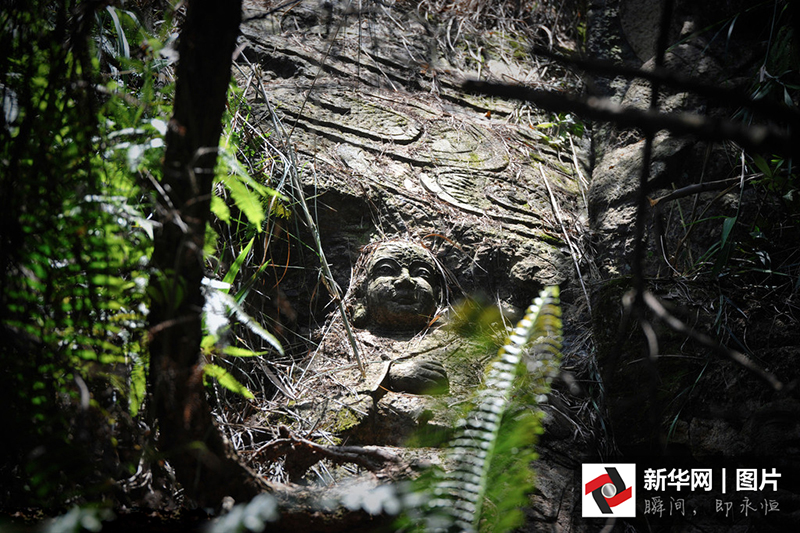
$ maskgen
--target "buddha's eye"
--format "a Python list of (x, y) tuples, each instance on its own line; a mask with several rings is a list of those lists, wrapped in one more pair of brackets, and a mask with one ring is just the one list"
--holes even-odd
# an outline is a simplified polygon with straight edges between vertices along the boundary
[(412, 272), (412, 276), (424, 278), (431, 281), (434, 277), (434, 272), (429, 266), (425, 265), (414, 265)]
[(371, 274), (375, 277), (381, 277), (392, 276), (396, 274), (397, 267), (393, 262), (387, 261), (378, 263), (373, 269)]

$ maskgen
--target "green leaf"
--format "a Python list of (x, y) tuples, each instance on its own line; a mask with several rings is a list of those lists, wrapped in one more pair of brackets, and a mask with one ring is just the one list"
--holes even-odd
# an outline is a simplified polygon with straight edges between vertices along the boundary
[(279, 201), (275, 201), (271, 211), (271, 214), (280, 218), (287, 219), (291, 218), (292, 211), (286, 207), (283, 203)]
[(225, 369), (217, 365), (208, 363), (203, 367), (204, 375), (212, 377), (217, 380), (220, 385), (233, 392), (241, 395), (248, 399), (254, 399), (255, 397), (251, 391), (237, 380)]
[(135, 283), (131, 281), (125, 280), (119, 277), (102, 274), (92, 276), (91, 280), (92, 284), (99, 286), (111, 287), (116, 288), (122, 291), (135, 287)]
[(230, 222), (230, 211), (227, 205), (222, 198), (221, 198), (213, 194), (211, 201), (211, 211), (218, 219), (227, 224), (231, 223)]
[(146, 370), (145, 365), (141, 362), (137, 360), (131, 372), (130, 382), (129, 405), (130, 414), (135, 417), (138, 413), (144, 400), (146, 392)]
[(733, 241), (730, 236), (738, 217), (726, 217), (723, 221), (723, 225), (720, 246), (720, 250), (712, 270), (712, 275), (714, 276), (718, 275), (729, 261), (733, 247)]
[[(250, 252), (254, 243), (255, 238), (254, 236), (239, 254), (224, 277), (223, 283), (232, 284), (239, 272), (243, 264)], [(229, 291), (229, 289), (222, 289), (225, 293)]]
[(206, 335), (202, 338), (201, 343), (201, 348), (206, 349), (208, 349), (214, 346), (216, 342), (216, 339), (214, 335)]
[(763, 157), (759, 155), (755, 155), (753, 158), (753, 162), (756, 166), (764, 175), (764, 176), (768, 178), (772, 176), (772, 172), (767, 161)]
[(263, 351), (255, 352), (251, 350), (234, 346), (227, 346), (223, 349), (223, 353), (236, 357), (254, 357), (268, 354), (271, 351)]
[(206, 257), (213, 257), (217, 251), (217, 243), (219, 236), (215, 229), (213, 224), (210, 221), (206, 223), (206, 228), (204, 241), (203, 252)]
[(784, 103), (785, 103), (787, 107), (792, 108), (794, 107), (794, 102), (786, 87), (784, 87)]
[(265, 218), (265, 214), (258, 193), (250, 189), (235, 176), (228, 176), (222, 180), (230, 192), (233, 199), (237, 207), (244, 213), (247, 218), (256, 228), (259, 233), (262, 229), (261, 226)]
[(737, 220), (737, 217), (726, 217), (723, 222), (723, 226), (721, 240), (721, 245), (725, 246), (728, 241), (731, 232)]
[[(256, 352), (246, 349), (234, 346), (228, 346), (222, 349), (224, 353), (235, 357), (254, 357), (268, 354), (271, 351), (264, 351)], [(276, 387), (279, 390), (288, 397), (294, 399), (296, 398), (295, 394), (290, 390), (285, 385), (272, 370), (265, 366), (261, 370), (265, 373), (267, 377)]]
[(259, 278), (266, 268), (271, 264), (271, 260), (267, 260), (254, 272), (246, 282), (242, 283), (240, 288), (234, 297), (237, 302), (244, 301), (252, 287)]
[(283, 198), (278, 192), (260, 183), (253, 179), (245, 168), (228, 148), (221, 147), (220, 152), (220, 162), (226, 170), (227, 174), (234, 176), (262, 197), (273, 196), (277, 196)]
[(252, 317), (248, 314), (236, 300), (226, 292), (219, 290), (212, 294), (221, 299), (225, 306), (233, 311), (239, 321), (251, 331), (256, 334), (271, 345), (283, 356), (284, 350), (276, 337), (267, 331)]
[(112, 6), (107, 6), (106, 9), (113, 21), (117, 35), (117, 53), (119, 57), (126, 58), (130, 58), (130, 51), (128, 41), (117, 13), (117, 9)]

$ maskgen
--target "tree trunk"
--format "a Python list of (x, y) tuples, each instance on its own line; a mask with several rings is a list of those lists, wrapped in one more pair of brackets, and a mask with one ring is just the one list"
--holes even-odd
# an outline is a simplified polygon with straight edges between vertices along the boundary
[(191, 0), (180, 38), (174, 113), (167, 132), (163, 188), (158, 197), (158, 215), (162, 227), (155, 240), (150, 287), (150, 388), (153, 409), (158, 422), (158, 447), (173, 467), (188, 496), (201, 506), (217, 506), (226, 494), (239, 501), (251, 498), (260, 491), (258, 479), (241, 464), (214, 424), (203, 386), (203, 371), (199, 357), (202, 334), (201, 322), (204, 300), (201, 290), (205, 228), (209, 218), (214, 170), (232, 62), (241, 16), (241, 0)]

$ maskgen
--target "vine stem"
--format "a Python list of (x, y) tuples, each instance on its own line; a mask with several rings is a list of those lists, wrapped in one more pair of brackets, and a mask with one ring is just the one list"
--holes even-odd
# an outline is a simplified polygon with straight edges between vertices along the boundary
[(347, 317), (342, 296), (334, 279), (324, 253), (318, 228), (308, 208), (305, 196), (297, 169), (298, 167), (294, 150), (268, 98), (263, 84), (259, 82), (259, 88), (268, 108), (275, 131), (283, 145), (285, 150), (288, 155), (291, 180), (297, 195), (298, 202), (302, 210), (307, 225), (312, 234), (323, 272), (323, 283), (336, 303), (341, 316), (352, 351), (362, 377), (366, 377), (366, 371), (349, 321)]

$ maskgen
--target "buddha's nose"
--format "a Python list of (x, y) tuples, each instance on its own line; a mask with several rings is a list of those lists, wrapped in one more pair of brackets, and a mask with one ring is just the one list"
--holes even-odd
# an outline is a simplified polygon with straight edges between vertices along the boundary
[(414, 283), (410, 276), (409, 269), (403, 268), (395, 284), (396, 286), (401, 287), (413, 287)]

